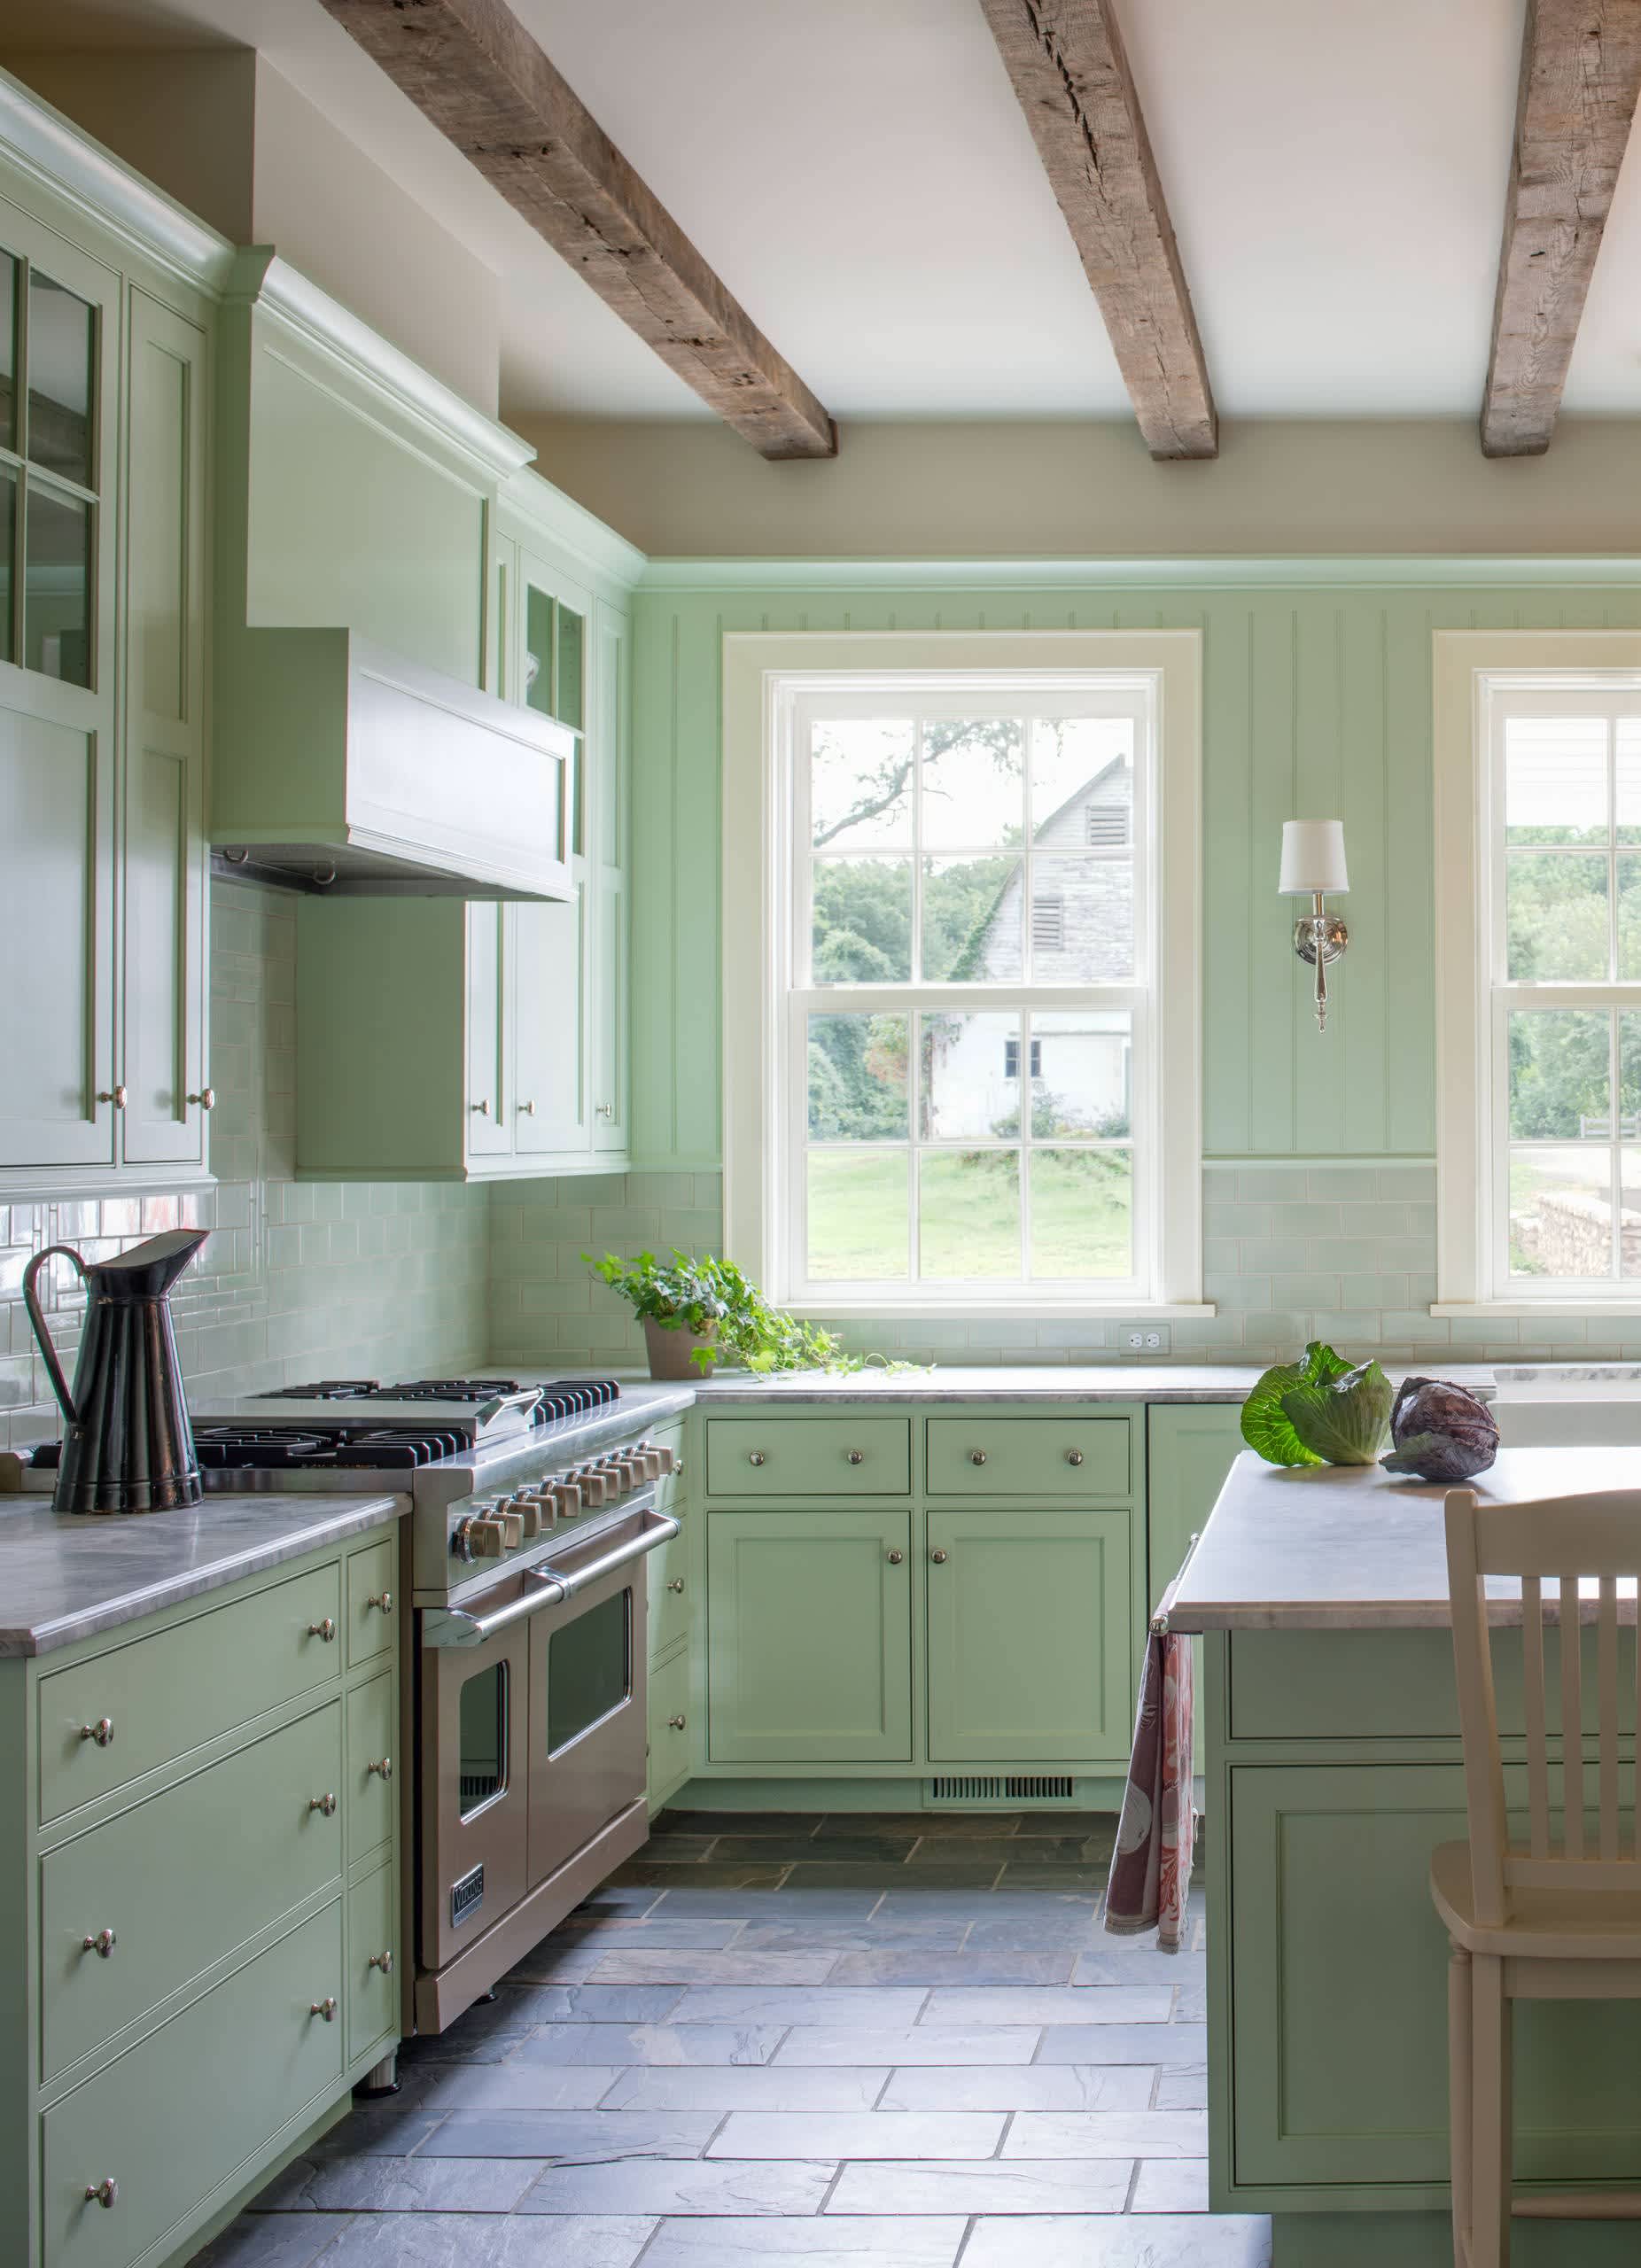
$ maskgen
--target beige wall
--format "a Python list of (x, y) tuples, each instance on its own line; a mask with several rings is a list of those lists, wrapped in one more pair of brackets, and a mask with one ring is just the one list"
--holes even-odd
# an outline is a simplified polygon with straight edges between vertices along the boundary
[(499, 367), (498, 280), (263, 59), (249, 50), (113, 52), (104, 50), (4, 56), (5, 67), (233, 242), (273, 245), (283, 257), (482, 410), (496, 411)]
[(1483, 459), (1470, 422), (1226, 421), (1217, 462), (1155, 464), (1130, 423), (843, 423), (836, 461), (769, 464), (727, 429), (709, 421), (658, 424), (552, 420), (504, 402), (505, 420), (539, 448), (538, 470), (641, 548), (657, 555), (870, 559), (1170, 557), (1374, 554), (1634, 555), (1641, 551), (1641, 421), (1564, 421), (1546, 458), (1498, 462)]

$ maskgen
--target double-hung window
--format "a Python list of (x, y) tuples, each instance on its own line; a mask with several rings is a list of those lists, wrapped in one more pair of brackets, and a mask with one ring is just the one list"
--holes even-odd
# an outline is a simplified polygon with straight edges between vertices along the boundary
[(1518, 1309), (1641, 1307), (1641, 668), (1565, 664), (1638, 645), (1630, 633), (1517, 638), (1494, 633), (1453, 639), (1445, 653), (1445, 717), (1438, 711), (1438, 907), (1443, 913), (1440, 1063), (1440, 1302)]
[[(731, 728), (726, 748), (726, 1052), (730, 1247), (789, 1303), (822, 1312), (1143, 1306), (1195, 1299), (1187, 1248), (1163, 1231), (1176, 1194), (1195, 1239), (1197, 1160), (1171, 1184), (1165, 1166), (1170, 1025), (1175, 1067), (1196, 1051), (1194, 972), (1176, 1000), (1163, 988), (1164, 672), (1155, 667), (1005, 669), (955, 665), (764, 672), (758, 708), (757, 898), (743, 858), (754, 819)], [(1175, 814), (1194, 861), (1194, 711), (1181, 690)], [(1175, 1154), (1195, 1147), (1194, 1081), (1173, 1126)], [(1195, 877), (1180, 922), (1195, 933)]]

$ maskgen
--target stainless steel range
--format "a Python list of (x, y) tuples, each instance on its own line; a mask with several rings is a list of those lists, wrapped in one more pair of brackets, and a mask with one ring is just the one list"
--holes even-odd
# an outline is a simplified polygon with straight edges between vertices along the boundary
[[(320, 1380), (196, 1413), (192, 1430), (206, 1489), (408, 1491), (411, 1496), (408, 1737), (417, 1759), (408, 1821), (407, 1910), (414, 1903), (417, 1962), (405, 2014), (419, 2031), (442, 2031), (647, 1837), (644, 1555), (678, 1533), (678, 1522), (656, 1506), (656, 1482), (673, 1467), (673, 1452), (648, 1440), (642, 1418), (685, 1404), (640, 1388), (649, 1409), (624, 1406), (615, 1380), (535, 1381), (496, 1378), (420, 1380), (386, 1386), (369, 1379)], [(35, 1486), (51, 1486), (49, 1457), (37, 1462)]]

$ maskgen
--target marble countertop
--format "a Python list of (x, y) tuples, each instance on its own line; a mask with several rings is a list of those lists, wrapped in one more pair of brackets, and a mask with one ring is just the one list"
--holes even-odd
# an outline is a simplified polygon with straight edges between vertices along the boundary
[[(1177, 1631), (1449, 1627), (1450, 1624), (1443, 1522), (1444, 1486), (1398, 1480), (1375, 1467), (1279, 1469), (1245, 1451), (1233, 1464), (1176, 1595), (1169, 1619)], [(1482, 1499), (1504, 1503), (1636, 1487), (1641, 1461), (1634, 1449), (1522, 1448), (1501, 1449), (1494, 1466), (1468, 1483)], [(1488, 1584), (1500, 1623), (1520, 1621), (1519, 1585), (1504, 1578)], [(1634, 1591), (1620, 1599), (1621, 1620), (1637, 1620)]]
[(0, 1656), (39, 1655), (101, 1633), (401, 1517), (411, 1508), (408, 1495), (286, 1495), (242, 1492), (209, 1495), (198, 1507), (134, 1515), (58, 1515), (33, 1497), (0, 1496)]
[[(645, 1392), (678, 1394), (681, 1409), (693, 1398), (707, 1408), (722, 1403), (811, 1402), (828, 1406), (868, 1402), (989, 1402), (1241, 1403), (1264, 1372), (1264, 1365), (1113, 1363), (1093, 1365), (937, 1366), (897, 1373), (875, 1370), (852, 1373), (799, 1372), (771, 1379), (734, 1371), (673, 1388), (652, 1387), (639, 1373), (619, 1373), (623, 1407), (641, 1409)], [(1494, 1371), (1489, 1365), (1443, 1364), (1440, 1376), (1472, 1388), (1491, 1388)], [(1386, 1364), (1392, 1380), (1433, 1370), (1436, 1365)]]

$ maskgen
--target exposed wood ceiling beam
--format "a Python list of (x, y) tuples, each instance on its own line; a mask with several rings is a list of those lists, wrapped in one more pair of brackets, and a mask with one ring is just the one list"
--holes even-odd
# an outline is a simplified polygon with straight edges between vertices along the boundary
[(1137, 95), (1110, 0), (980, 0), (1104, 319), (1146, 442), (1156, 459), (1212, 458), (1217, 453), (1217, 416), (1186, 283)]
[(546, 241), (579, 271), (611, 307), (729, 424), (770, 459), (829, 457), (836, 453), (836, 430), (826, 410), (755, 324), (603, 131), (525, 27), (501, 0), (323, 0), (329, 12)]
[(1482, 451), (1489, 457), (1539, 454), (1549, 447), (1582, 315), (1641, 88), (1641, 0), (1528, 0), (1490, 358), (1481, 424)]

